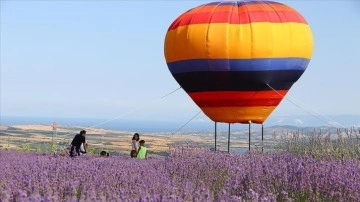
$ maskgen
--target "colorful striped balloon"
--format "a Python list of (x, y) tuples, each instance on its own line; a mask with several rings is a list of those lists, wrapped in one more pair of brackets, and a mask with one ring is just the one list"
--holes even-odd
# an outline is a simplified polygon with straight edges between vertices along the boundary
[(171, 24), (166, 35), (164, 51), (168, 67), (173, 76), (180, 85), (210, 119), (217, 122), (232, 123), (263, 123), (271, 113), (279, 104), (290, 88), (300, 77), (308, 66), (313, 50), (313, 41), (311, 29), (305, 19), (294, 9), (286, 5), (276, 2), (247, 0), (249, 1), (222, 1), (205, 4), (194, 8), (182, 14)]

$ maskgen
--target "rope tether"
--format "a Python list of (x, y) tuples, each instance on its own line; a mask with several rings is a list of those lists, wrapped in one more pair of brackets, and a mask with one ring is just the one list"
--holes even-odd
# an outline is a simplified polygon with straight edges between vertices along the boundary
[[(90, 129), (96, 127), (110, 122), (118, 119), (124, 116), (132, 113), (148, 106), (158, 102), (163, 99), (181, 89), (181, 87), (178, 88), (168, 93), (163, 96), (162, 96), (156, 100), (152, 101), (153, 102), (148, 102), (148, 104), (144, 105), (134, 109), (121, 114), (115, 117), (98, 123), (84, 128), (86, 131), (86, 129)], [(58, 135), (58, 137), (65, 136), (73, 133), (66, 133), (62, 135)]]
[[(344, 128), (346, 128), (345, 126), (339, 123), (327, 118), (326, 116), (322, 115), (319, 113), (313, 110), (310, 110), (314, 113), (309, 112), (309, 110), (307, 110), (298, 104), (286, 97), (279, 92), (268, 84), (266, 85), (273, 90), (283, 98), (285, 97), (285, 99), (286, 99), (293, 104), (306, 112), (323, 122), (329, 125), (334, 125), (333, 122), (340, 126)], [(291, 97), (289, 94), (288, 97)], [(323, 118), (319, 117), (322, 116)]]

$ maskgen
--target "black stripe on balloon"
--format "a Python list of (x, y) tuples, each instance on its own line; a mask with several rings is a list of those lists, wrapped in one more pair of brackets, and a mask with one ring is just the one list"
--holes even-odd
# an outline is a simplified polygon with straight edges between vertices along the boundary
[(231, 72), (193, 72), (181, 73), (173, 75), (175, 79), (183, 89), (187, 92), (197, 92), (220, 91), (250, 91), (271, 90), (267, 84), (268, 84), (277, 90), (289, 90), (294, 83), (300, 78), (304, 71), (302, 70), (275, 70), (273, 71), (253, 71)]

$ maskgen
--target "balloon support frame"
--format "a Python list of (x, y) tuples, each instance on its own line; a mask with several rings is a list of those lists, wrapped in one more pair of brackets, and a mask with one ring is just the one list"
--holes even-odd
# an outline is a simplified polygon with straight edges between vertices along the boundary
[[(251, 121), (249, 121), (248, 126), (249, 124), (248, 133), (248, 149), (250, 152), (251, 148)], [(264, 139), (264, 135), (263, 137), (264, 132), (264, 128), (262, 123), (261, 125), (261, 149), (262, 153), (263, 151), (264, 142), (263, 144)], [(214, 143), (215, 148), (214, 150), (216, 153), (217, 149), (217, 122), (213, 122), (215, 123), (215, 132), (214, 130), (215, 138), (215, 145)], [(228, 123), (228, 151), (226, 152), (230, 153), (230, 134), (231, 132), (230, 127), (230, 123)]]

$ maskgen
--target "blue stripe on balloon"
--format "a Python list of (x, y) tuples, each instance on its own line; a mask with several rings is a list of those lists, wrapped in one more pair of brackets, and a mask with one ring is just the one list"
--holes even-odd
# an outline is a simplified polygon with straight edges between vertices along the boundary
[(229, 72), (238, 71), (262, 71), (285, 70), (300, 70), (304, 71), (307, 67), (310, 61), (309, 59), (299, 58), (266, 58), (264, 59), (195, 59), (187, 60), (172, 62), (168, 63), (169, 70), (173, 74), (183, 73), (190, 72), (215, 71), (231, 71)]

